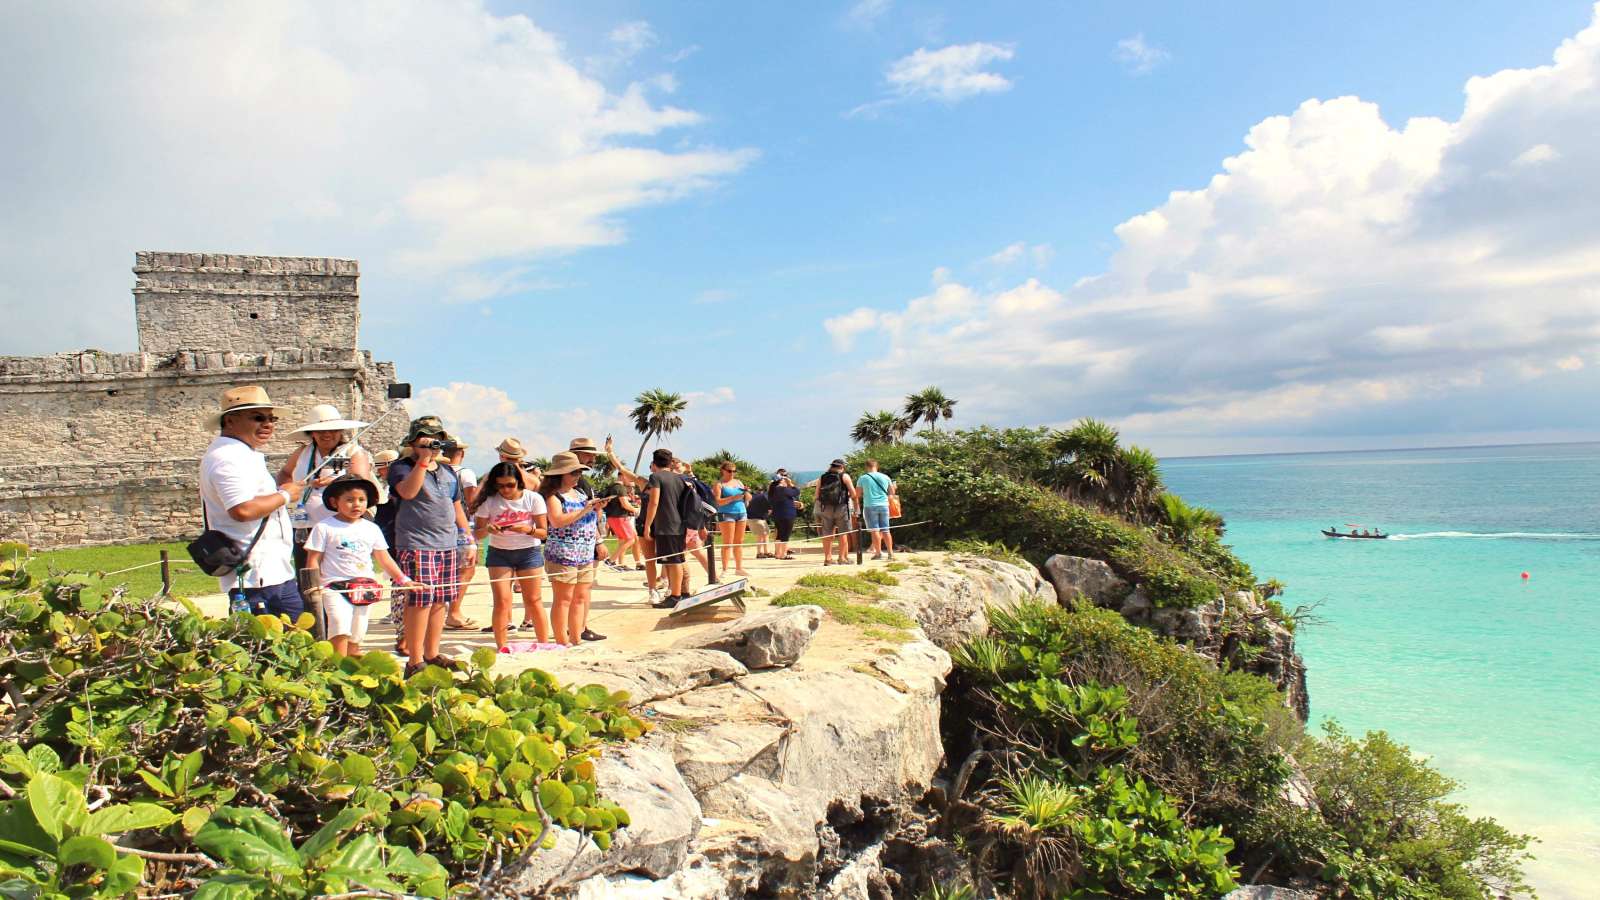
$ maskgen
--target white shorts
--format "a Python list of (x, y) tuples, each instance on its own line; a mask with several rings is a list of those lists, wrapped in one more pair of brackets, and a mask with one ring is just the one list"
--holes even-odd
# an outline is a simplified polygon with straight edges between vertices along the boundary
[(341, 593), (326, 589), (322, 594), (322, 604), (326, 625), (326, 635), (330, 638), (347, 634), (351, 643), (359, 645), (366, 635), (368, 620), (368, 606), (357, 606), (348, 602)]

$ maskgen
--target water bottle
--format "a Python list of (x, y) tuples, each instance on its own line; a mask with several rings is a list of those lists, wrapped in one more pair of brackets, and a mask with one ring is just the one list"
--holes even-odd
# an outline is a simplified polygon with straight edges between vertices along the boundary
[(239, 613), (249, 613), (251, 609), (250, 603), (242, 586), (237, 585), (228, 592), (230, 614)]

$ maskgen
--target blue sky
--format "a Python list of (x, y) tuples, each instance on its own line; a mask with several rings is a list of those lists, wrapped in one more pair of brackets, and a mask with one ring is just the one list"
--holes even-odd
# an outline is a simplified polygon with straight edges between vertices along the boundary
[[(681, 452), (730, 447), (765, 464), (813, 468), (844, 447), (853, 418), (930, 383), (959, 398), (957, 424), (1056, 424), (1099, 415), (1164, 454), (1600, 437), (1593, 391), (1600, 352), (1600, 218), (1595, 215), (1599, 36), (1591, 3), (935, 4), (891, 1), (833, 5), (460, 3), (14, 5), (0, 43), (0, 76), (23, 88), (0, 98), (0, 115), (20, 126), (0, 151), (13, 200), (0, 215), (0, 307), (11, 320), (0, 353), (132, 348), (131, 254), (141, 248), (352, 256), (363, 262), (364, 343), (420, 388), (419, 400), (483, 446), (510, 432), (548, 450), (574, 432), (626, 434), (619, 408), (641, 389), (658, 386), (692, 395)], [(1472, 105), (1463, 109), (1468, 79), (1494, 73)], [(91, 312), (62, 321), (61, 300)]]

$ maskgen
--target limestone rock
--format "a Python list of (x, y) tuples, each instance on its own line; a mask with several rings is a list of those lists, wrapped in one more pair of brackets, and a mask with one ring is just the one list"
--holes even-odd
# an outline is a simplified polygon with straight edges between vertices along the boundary
[(534, 895), (606, 872), (635, 871), (657, 878), (667, 877), (682, 866), (700, 826), (702, 814), (699, 803), (674, 766), (673, 759), (658, 739), (630, 745), (617, 754), (602, 756), (595, 764), (595, 777), (602, 794), (628, 810), (632, 824), (616, 831), (612, 847), (603, 853), (586, 836), (562, 828), (554, 848), (535, 854), (532, 866), (517, 879), (514, 891)]
[(1075, 596), (1081, 595), (1097, 605), (1114, 609), (1119, 607), (1131, 589), (1131, 585), (1115, 573), (1108, 564), (1102, 561), (1080, 557), (1057, 554), (1047, 559), (1044, 566), (1044, 575), (1055, 588), (1060, 601), (1065, 603)]
[(725, 682), (749, 673), (745, 666), (723, 651), (702, 649), (667, 649), (638, 654), (587, 645), (581, 651), (547, 655), (549, 660), (540, 659), (539, 667), (555, 676), (563, 683), (577, 685), (595, 683), (614, 691), (626, 691), (635, 705), (673, 697), (698, 688)]
[(987, 611), (992, 608), (1011, 608), (1029, 598), (1055, 602), (1055, 590), (1034, 569), (974, 556), (954, 555), (942, 566), (903, 571), (896, 575), (902, 584), (888, 588), (883, 606), (900, 611), (916, 621), (933, 643), (948, 651), (973, 637), (988, 633)]
[(783, 608), (775, 607), (748, 614), (736, 620), (689, 635), (674, 644), (675, 649), (703, 649), (724, 651), (753, 670), (793, 665), (806, 650), (820, 625), (824, 611), (819, 606), (799, 606)]
[(1236, 889), (1225, 896), (1224, 900), (1316, 900), (1318, 895), (1314, 892), (1269, 885), (1248, 885)]

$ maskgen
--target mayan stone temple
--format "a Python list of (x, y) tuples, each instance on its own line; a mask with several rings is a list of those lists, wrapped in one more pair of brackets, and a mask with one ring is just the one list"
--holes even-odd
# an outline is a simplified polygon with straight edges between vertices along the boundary
[[(215, 434), (218, 396), (229, 385), (259, 384), (288, 409), (269, 452), (274, 465), (293, 448), (287, 432), (301, 423), (312, 405), (329, 402), (351, 417), (373, 422), (391, 406), (385, 392), (395, 376), (393, 363), (377, 362), (359, 347), (359, 264), (354, 260), (139, 251), (134, 265), (138, 352), (116, 353), (88, 350), (37, 357), (0, 357), (0, 539), (23, 541), (37, 548), (190, 538), (201, 530), (196, 481), (199, 459)], [(393, 446), (404, 433), (405, 413), (397, 411), (361, 438), (367, 447)]]

